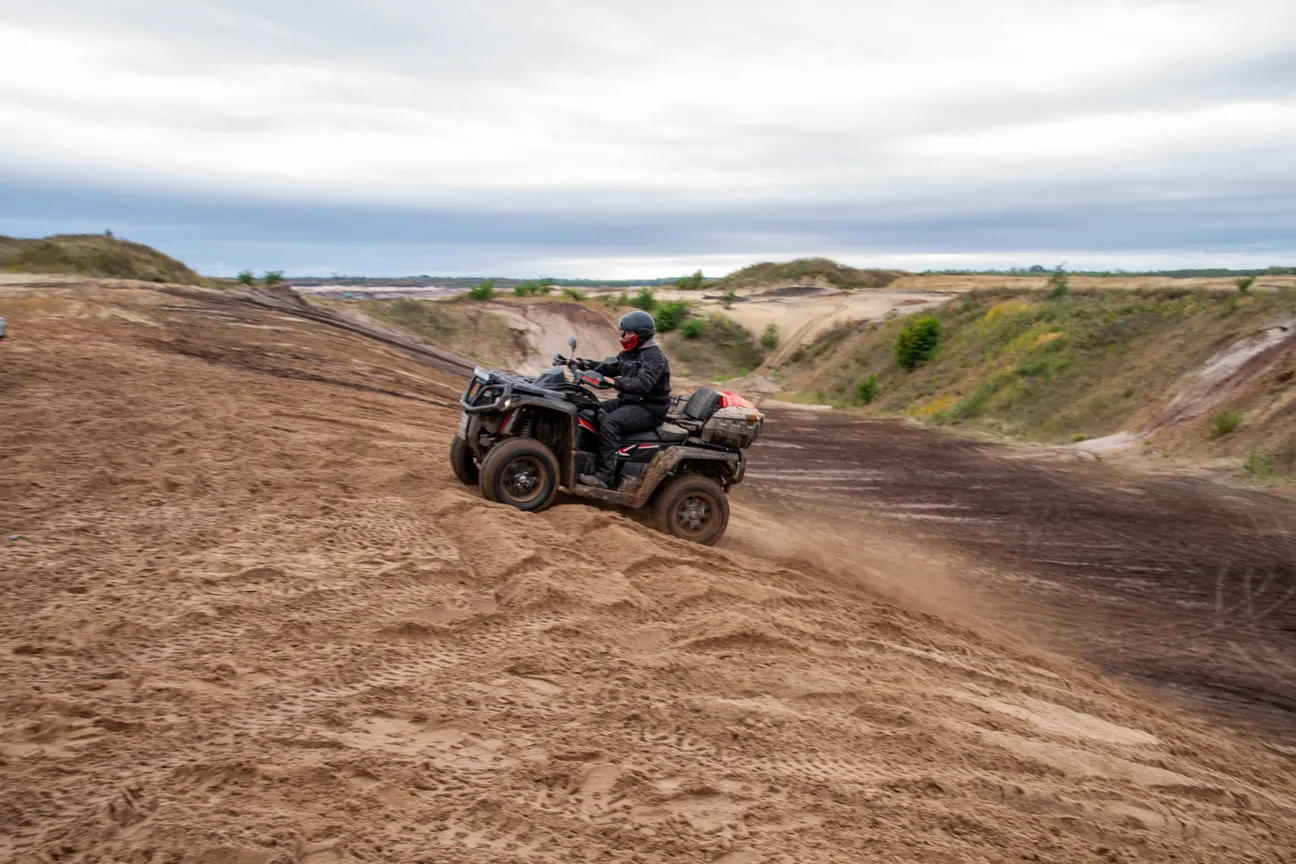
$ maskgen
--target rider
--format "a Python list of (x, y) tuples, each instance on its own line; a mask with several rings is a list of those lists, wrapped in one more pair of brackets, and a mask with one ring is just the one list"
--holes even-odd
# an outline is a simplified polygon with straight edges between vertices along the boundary
[(583, 367), (612, 378), (619, 397), (601, 403), (600, 407), (607, 413), (600, 425), (596, 472), (592, 475), (581, 475), (578, 479), (581, 484), (602, 488), (611, 488), (615, 472), (617, 446), (624, 436), (653, 429), (664, 422), (670, 406), (670, 376), (668, 359), (655, 340), (655, 321), (648, 312), (636, 310), (624, 315), (619, 323), (622, 352), (616, 357), (604, 362), (582, 361)]

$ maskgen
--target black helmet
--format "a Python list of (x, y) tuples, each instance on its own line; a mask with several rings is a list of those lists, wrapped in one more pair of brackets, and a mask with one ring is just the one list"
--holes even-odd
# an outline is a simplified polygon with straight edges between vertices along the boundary
[(640, 335), (643, 340), (655, 335), (655, 320), (647, 311), (636, 310), (628, 313), (621, 318), (618, 327), (621, 332), (632, 332)]
[(621, 345), (624, 351), (630, 351), (640, 347), (655, 334), (655, 321), (649, 313), (641, 310), (635, 310), (623, 316), (618, 325), (621, 332)]

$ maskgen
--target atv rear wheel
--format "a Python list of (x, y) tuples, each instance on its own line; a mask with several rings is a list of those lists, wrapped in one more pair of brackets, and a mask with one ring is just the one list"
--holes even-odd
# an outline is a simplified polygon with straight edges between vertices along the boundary
[(710, 478), (694, 474), (685, 474), (676, 477), (659, 493), (656, 506), (657, 519), (660, 530), (685, 540), (705, 545), (713, 545), (724, 535), (729, 517), (729, 508), (726, 494), (720, 485)]
[(507, 504), (523, 511), (534, 512), (546, 509), (553, 503), (558, 487), (558, 463), (549, 448), (541, 442), (531, 438), (514, 438), (498, 444), (488, 452), (480, 467), (480, 484), (484, 497), (491, 501)]
[(457, 479), (465, 485), (477, 485), (479, 480), (479, 470), (471, 451), (462, 437), (456, 434), (452, 440), (450, 450), (450, 460), (452, 469)]

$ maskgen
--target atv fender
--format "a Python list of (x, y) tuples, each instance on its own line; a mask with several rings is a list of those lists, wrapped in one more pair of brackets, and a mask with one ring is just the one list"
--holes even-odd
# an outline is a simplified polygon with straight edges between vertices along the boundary
[(572, 487), (583, 497), (601, 500), (635, 509), (644, 507), (663, 481), (674, 474), (685, 464), (700, 462), (723, 463), (730, 477), (741, 477), (745, 461), (741, 453), (715, 450), (701, 447), (683, 445), (665, 450), (650, 462), (633, 484), (624, 489), (608, 490), (585, 486)]

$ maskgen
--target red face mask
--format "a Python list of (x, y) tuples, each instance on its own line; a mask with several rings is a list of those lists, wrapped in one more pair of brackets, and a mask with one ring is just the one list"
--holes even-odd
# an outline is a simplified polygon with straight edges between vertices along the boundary
[(639, 346), (640, 342), (640, 338), (638, 334), (633, 332), (622, 332), (620, 342), (623, 350), (628, 351), (632, 350)]

